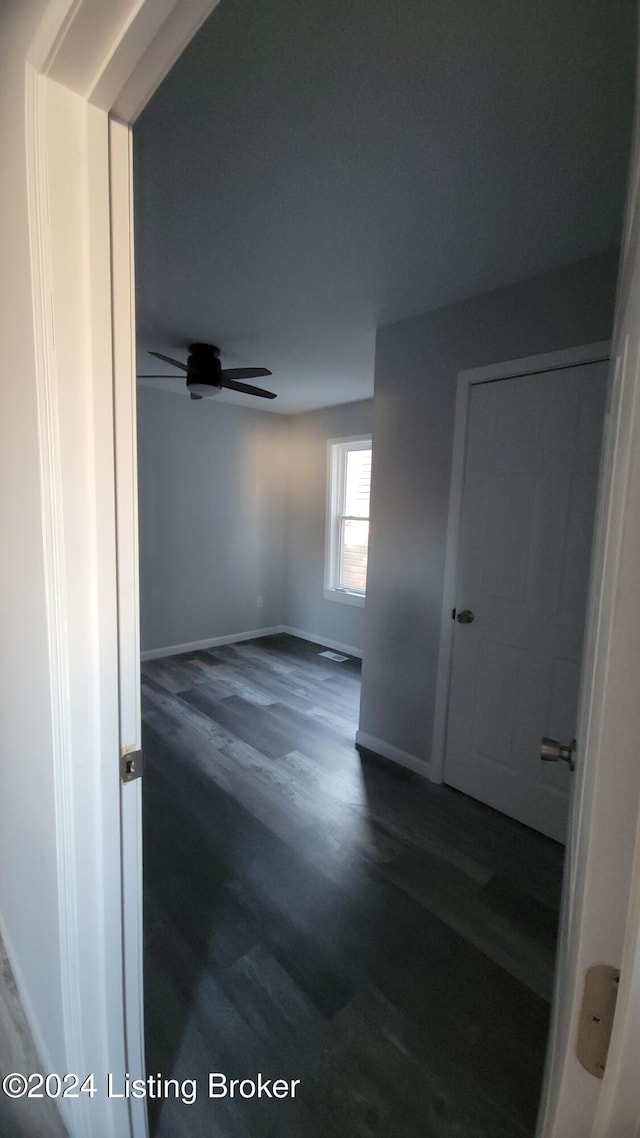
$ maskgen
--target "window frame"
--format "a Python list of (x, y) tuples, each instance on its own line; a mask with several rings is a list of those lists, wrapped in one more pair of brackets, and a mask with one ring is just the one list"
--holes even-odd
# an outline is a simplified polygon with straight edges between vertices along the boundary
[[(348, 452), (354, 450), (372, 450), (372, 433), (367, 433), (352, 436), (327, 439), (327, 465), (326, 528), (323, 596), (327, 599), (359, 607), (364, 607), (367, 592), (346, 588), (339, 584), (342, 545), (343, 541), (344, 522), (352, 517), (342, 512), (346, 482), (346, 457)], [(370, 515), (366, 518), (353, 515), (354, 520), (370, 520)]]

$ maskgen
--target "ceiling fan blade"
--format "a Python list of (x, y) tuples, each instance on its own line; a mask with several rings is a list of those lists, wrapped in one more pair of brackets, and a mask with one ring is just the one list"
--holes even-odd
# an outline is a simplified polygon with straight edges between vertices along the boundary
[(149, 379), (179, 379), (184, 382), (184, 375), (156, 375), (138, 374), (136, 378)]
[(191, 400), (200, 400), (204, 397), (203, 396), (190, 392), (190, 396)]
[(227, 378), (233, 381), (238, 381), (271, 375), (273, 373), (265, 368), (234, 368), (230, 369), (222, 369), (221, 374), (223, 378)]
[(160, 353), (154, 351), (150, 351), (149, 354), (159, 359), (172, 365), (177, 367), (186, 372), (189, 370), (187, 365), (180, 362)]
[(273, 399), (277, 397), (276, 394), (257, 387), (227, 379), (225, 375), (229, 373), (222, 372), (220, 379), (220, 385), (224, 388), (268, 399)]
[[(165, 355), (157, 352), (150, 351), (149, 353), (155, 357), (174, 366), (178, 367), (183, 371), (195, 375), (199, 375), (208, 381), (208, 373), (193, 366), (193, 362), (189, 365), (183, 363)], [(141, 376), (141, 378), (178, 378), (180, 377), (154, 376)]]

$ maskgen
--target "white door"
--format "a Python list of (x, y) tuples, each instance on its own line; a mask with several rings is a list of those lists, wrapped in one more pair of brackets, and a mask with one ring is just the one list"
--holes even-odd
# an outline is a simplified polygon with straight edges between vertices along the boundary
[[(113, 395), (116, 489), (119, 697), (119, 730), (121, 755), (134, 755), (140, 772), (141, 728), (138, 556), (137, 479), (134, 290), (132, 251), (132, 161), (130, 128), (111, 117), (109, 127), (113, 335), (112, 339), (114, 374)], [(143, 994), (142, 831), (142, 784), (139, 778), (120, 782), (122, 881), (122, 905), (124, 969), (124, 1014), (128, 1071), (132, 1079), (145, 1077)], [(129, 1099), (130, 1138), (146, 1138), (149, 1132), (145, 1098)]]
[(608, 366), (602, 362), (471, 386), (466, 450), (445, 771), (445, 782), (559, 841), (565, 841), (570, 779), (568, 764), (540, 762), (541, 736), (545, 735), (570, 743), (575, 735), (583, 639)]

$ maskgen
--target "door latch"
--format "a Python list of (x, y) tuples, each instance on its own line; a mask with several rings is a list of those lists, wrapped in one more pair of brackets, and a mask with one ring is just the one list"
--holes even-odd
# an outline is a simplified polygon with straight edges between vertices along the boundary
[(141, 749), (125, 748), (120, 752), (120, 778), (122, 783), (128, 783), (142, 777), (143, 771), (143, 753)]
[(563, 744), (557, 740), (547, 737), (543, 737), (541, 742), (540, 759), (545, 762), (554, 762), (563, 761), (568, 763), (570, 771), (574, 772), (575, 766), (576, 741), (574, 737), (571, 744)]

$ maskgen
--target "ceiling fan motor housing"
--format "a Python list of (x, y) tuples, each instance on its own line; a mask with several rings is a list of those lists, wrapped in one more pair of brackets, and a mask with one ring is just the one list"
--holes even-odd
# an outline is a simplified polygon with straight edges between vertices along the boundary
[(191, 393), (203, 397), (211, 397), (216, 395), (222, 390), (222, 385), (219, 381), (221, 368), (219, 347), (204, 343), (194, 343), (189, 346), (189, 355), (187, 361), (187, 387)]

